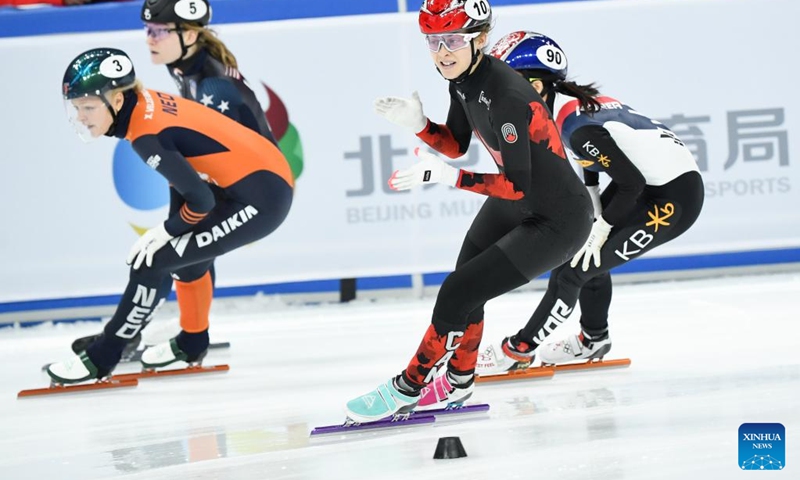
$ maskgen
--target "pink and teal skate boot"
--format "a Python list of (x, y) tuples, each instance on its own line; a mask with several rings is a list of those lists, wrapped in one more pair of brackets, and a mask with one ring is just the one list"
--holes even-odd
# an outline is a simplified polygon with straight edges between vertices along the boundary
[(420, 392), (419, 402), (414, 411), (422, 411), (454, 407), (459, 406), (472, 395), (474, 388), (474, 378), (465, 384), (461, 385), (451, 383), (447, 373), (436, 378)]
[(348, 418), (354, 422), (359, 423), (372, 422), (392, 417), (405, 415), (411, 412), (416, 406), (420, 398), (419, 396), (412, 396), (402, 392), (396, 387), (395, 378), (391, 378), (374, 390), (347, 402), (345, 410)]

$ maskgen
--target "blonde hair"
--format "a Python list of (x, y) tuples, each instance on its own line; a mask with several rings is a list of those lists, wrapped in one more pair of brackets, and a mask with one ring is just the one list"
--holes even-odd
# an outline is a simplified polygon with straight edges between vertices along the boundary
[(238, 69), (238, 64), (235, 56), (218, 37), (215, 31), (205, 27), (191, 24), (182, 24), (181, 27), (184, 31), (196, 31), (198, 36), (197, 45), (199, 49), (207, 49), (210, 55), (218, 60), (227, 67)]
[(143, 84), (141, 80), (137, 78), (132, 84), (122, 87), (108, 91), (105, 95), (107, 101), (111, 102), (117, 93), (123, 93), (127, 91), (132, 90), (137, 93), (144, 90)]

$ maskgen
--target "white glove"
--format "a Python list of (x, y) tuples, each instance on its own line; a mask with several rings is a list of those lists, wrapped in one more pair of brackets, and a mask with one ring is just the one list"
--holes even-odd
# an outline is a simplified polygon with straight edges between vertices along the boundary
[(420, 132), (426, 127), (428, 120), (423, 113), (422, 106), (418, 93), (414, 91), (411, 99), (396, 97), (385, 97), (379, 98), (374, 101), (374, 109), (376, 113), (384, 117), (395, 124), (411, 129), (415, 134)]
[(572, 260), (570, 266), (575, 269), (583, 256), (582, 269), (585, 273), (590, 266), (590, 262), (593, 258), (596, 267), (601, 267), (601, 256), (600, 251), (607, 239), (612, 228), (600, 215), (594, 223), (590, 234), (585, 244)]
[(421, 160), (407, 169), (394, 171), (389, 180), (389, 186), (394, 190), (408, 190), (415, 186), (426, 184), (440, 183), (454, 187), (458, 181), (460, 170), (453, 167), (445, 162), (436, 155), (422, 150), (418, 146), (413, 153)]
[(600, 196), (600, 188), (598, 184), (593, 186), (588, 186), (586, 187), (589, 192), (591, 199), (594, 211), (594, 218), (600, 218), (602, 213), (602, 206)]
[(163, 223), (148, 230), (135, 242), (130, 251), (126, 260), (126, 263), (133, 266), (133, 269), (139, 269), (144, 261), (148, 267), (151, 267), (154, 254), (173, 238), (166, 230)]

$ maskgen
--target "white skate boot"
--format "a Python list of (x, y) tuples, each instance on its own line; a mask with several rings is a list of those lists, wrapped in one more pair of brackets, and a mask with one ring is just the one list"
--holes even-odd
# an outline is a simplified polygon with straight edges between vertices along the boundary
[(559, 365), (572, 362), (586, 360), (601, 359), (611, 350), (611, 341), (607, 332), (592, 338), (583, 331), (577, 335), (573, 334), (560, 341), (542, 345), (538, 350), (540, 358), (543, 364), (548, 364)]
[(191, 366), (199, 366), (206, 354), (207, 350), (192, 358), (178, 347), (176, 339), (174, 338), (154, 346), (148, 347), (142, 354), (141, 362), (144, 368), (148, 370), (167, 366), (174, 363), (182, 361), (187, 363)]
[(109, 372), (101, 372), (99, 368), (93, 364), (84, 351), (81, 355), (76, 355), (65, 361), (54, 363), (47, 367), (47, 372), (54, 384), (69, 384), (78, 383), (94, 379), (98, 379), (108, 375)]
[(501, 342), (491, 344), (479, 353), (475, 373), (481, 376), (486, 376), (502, 374), (508, 372), (528, 368), (535, 359), (535, 351), (527, 343), (515, 341), (513, 337), (507, 337)]

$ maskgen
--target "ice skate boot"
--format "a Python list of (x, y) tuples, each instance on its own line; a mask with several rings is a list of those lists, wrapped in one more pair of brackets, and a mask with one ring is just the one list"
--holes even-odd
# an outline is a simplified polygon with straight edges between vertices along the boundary
[(150, 370), (167, 366), (180, 361), (188, 363), (190, 367), (196, 367), (201, 365), (203, 359), (206, 355), (208, 350), (207, 347), (198, 354), (191, 355), (180, 348), (178, 344), (178, 336), (165, 342), (146, 348), (142, 355), (141, 362), (145, 370)]
[(368, 393), (347, 402), (345, 409), (348, 420), (357, 423), (373, 422), (390, 417), (401, 417), (410, 413), (416, 406), (419, 400), (419, 395), (414, 396), (401, 392), (395, 382), (395, 378), (391, 378)]
[[(92, 343), (102, 338), (103, 334), (92, 335), (76, 339), (72, 344), (71, 348), (76, 355), (78, 355), (85, 351)], [(121, 356), (121, 362), (125, 362), (133, 358), (139, 346), (142, 339), (141, 332), (132, 338), (125, 346)]]
[(83, 382), (95, 379), (100, 380), (109, 376), (110, 371), (99, 368), (90, 360), (86, 352), (82, 352), (80, 355), (76, 355), (65, 361), (54, 363), (48, 366), (47, 372), (50, 377), (53, 384), (64, 385)]
[(516, 339), (516, 336), (505, 338), (502, 342), (491, 344), (480, 353), (476, 367), (476, 373), (480, 376), (485, 376), (496, 375), (525, 369), (530, 367), (535, 358), (535, 347), (531, 344)]
[(611, 350), (611, 341), (607, 331), (597, 334), (593, 337), (583, 331), (577, 335), (573, 334), (560, 341), (543, 345), (538, 349), (540, 358), (543, 364), (554, 365), (560, 365), (580, 361), (600, 360)]
[(422, 411), (454, 407), (459, 406), (472, 395), (474, 388), (474, 377), (462, 385), (452, 383), (447, 373), (439, 376), (431, 383), (421, 390), (419, 402), (414, 411)]
[(88, 336), (81, 337), (73, 341), (71, 347), (74, 353), (78, 355), (83, 352), (93, 343), (103, 335), (102, 333), (98, 334)]

